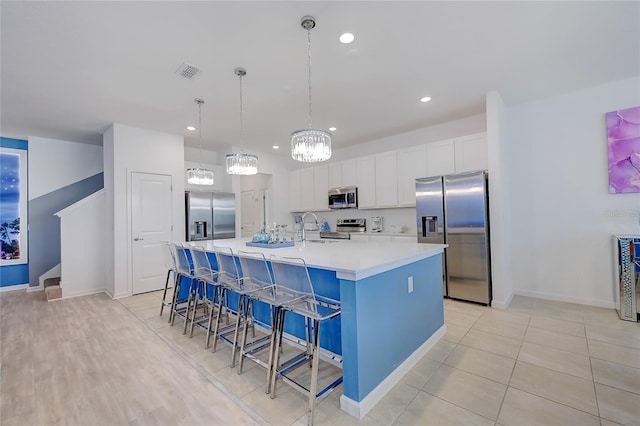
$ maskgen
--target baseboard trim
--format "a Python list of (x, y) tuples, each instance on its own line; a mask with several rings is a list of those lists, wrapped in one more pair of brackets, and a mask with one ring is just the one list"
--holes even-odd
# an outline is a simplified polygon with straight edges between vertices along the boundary
[(17, 285), (13, 285), (0, 287), (0, 292), (14, 291), (21, 290), (28, 290), (29, 284), (19, 284)]
[(520, 296), (531, 297), (541, 299), (585, 305), (611, 309), (616, 309), (615, 301), (607, 301), (592, 299), (585, 299), (576, 297), (572, 297), (542, 292), (533, 291), (521, 289), (514, 289), (514, 294)]
[(43, 285), (39, 285), (37, 286), (30, 286), (27, 288), (27, 292), (44, 291), (44, 287)]
[(513, 299), (515, 293), (511, 293), (508, 298), (506, 302), (496, 301), (497, 300), (492, 300), (491, 305), (492, 308), (498, 308), (496, 309), (506, 310), (510, 304)]
[(443, 324), (438, 330), (417, 349), (402, 363), (378, 385), (364, 398), (360, 401), (355, 401), (347, 397), (343, 394), (340, 398), (340, 408), (355, 418), (361, 419), (405, 376), (446, 333), (446, 324)]
[(62, 288), (62, 298), (60, 299), (68, 299), (85, 296), (102, 293), (106, 293), (105, 289), (95, 289), (87, 290), (70, 294), (66, 294), (63, 286), (61, 286)]

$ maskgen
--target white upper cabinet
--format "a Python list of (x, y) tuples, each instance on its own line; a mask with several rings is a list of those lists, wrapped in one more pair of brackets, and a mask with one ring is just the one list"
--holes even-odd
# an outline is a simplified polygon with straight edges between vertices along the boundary
[(458, 173), (480, 170), (488, 170), (488, 158), (486, 134), (482, 133), (455, 139), (455, 172)]
[(290, 211), (294, 212), (298, 212), (302, 211), (301, 198), (301, 187), (300, 170), (296, 170), (289, 172), (289, 207)]
[(314, 198), (314, 206), (313, 210), (328, 210), (328, 200), (329, 178), (328, 165), (322, 165), (313, 168), (314, 176), (314, 184), (313, 188)]
[(452, 139), (442, 141), (429, 143), (425, 145), (426, 155), (426, 170), (425, 177), (451, 174), (455, 173), (455, 157), (454, 140)]
[(328, 165), (328, 171), (329, 175), (328, 178), (328, 182), (329, 188), (337, 188), (342, 186), (342, 174), (343, 166), (342, 161), (338, 163), (333, 163)]
[(341, 161), (343, 162), (333, 163), (328, 165), (329, 181), (329, 188), (334, 188), (352, 186), (357, 186), (356, 171), (356, 161), (354, 160)]
[(426, 163), (427, 165), (426, 176), (433, 176), (467, 172), (471, 171), (488, 169), (488, 159), (486, 133), (480, 133), (458, 138), (426, 144), (425, 146), (427, 159)]
[(356, 182), (358, 190), (358, 208), (376, 208), (376, 178), (375, 157), (370, 156), (356, 159)]
[(426, 146), (419, 146), (402, 150), (397, 152), (397, 168), (398, 190), (398, 206), (415, 206), (416, 202), (415, 195), (415, 179), (427, 176), (426, 151)]
[(358, 208), (365, 209), (403, 207), (415, 206), (415, 178), (453, 174), (488, 169), (487, 141), (485, 132), (466, 136), (368, 156), (340, 162), (311, 167), (290, 172), (290, 211), (295, 212), (328, 210), (328, 189), (355, 185), (358, 189)]
[(303, 211), (313, 210), (315, 205), (315, 201), (314, 190), (315, 186), (314, 179), (314, 172), (313, 168), (300, 169), (301, 200), (301, 207)]
[(398, 180), (397, 157), (396, 152), (394, 151), (375, 155), (375, 198), (377, 207), (396, 207), (398, 204)]
[(323, 166), (311, 167), (289, 172), (289, 210), (293, 212), (314, 211), (328, 210), (328, 190), (329, 186), (328, 175), (328, 165), (321, 165)]
[(348, 160), (342, 162), (342, 181), (341, 186), (357, 186), (356, 164), (356, 160)]

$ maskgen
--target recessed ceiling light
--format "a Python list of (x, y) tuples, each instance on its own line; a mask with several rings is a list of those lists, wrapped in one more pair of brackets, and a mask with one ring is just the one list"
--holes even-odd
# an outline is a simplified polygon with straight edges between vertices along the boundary
[(196, 129), (195, 127), (191, 126), (187, 126), (186, 129), (190, 131), (195, 131)]
[(430, 101), (431, 99), (432, 98), (427, 96), (422, 98), (421, 97), (420, 102), (425, 103)]
[(334, 131), (338, 129), (335, 127), (331, 127), (330, 126), (329, 131)]
[(272, 146), (273, 149), (279, 149), (279, 146), (277, 145)]
[(353, 42), (355, 37), (354, 36), (353, 34), (349, 33), (343, 33), (339, 38), (340, 42), (344, 44), (348, 44)]

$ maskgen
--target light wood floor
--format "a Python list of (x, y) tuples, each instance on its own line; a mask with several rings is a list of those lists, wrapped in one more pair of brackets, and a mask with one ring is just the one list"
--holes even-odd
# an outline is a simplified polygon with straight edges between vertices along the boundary
[[(159, 313), (161, 293), (155, 292), (114, 301), (103, 294), (47, 303), (41, 293), (0, 292), (1, 367), (0, 372), (1, 425), (156, 425), (224, 425), (251, 424), (306, 425), (305, 397), (286, 386), (279, 386), (278, 397), (272, 401), (264, 392), (265, 370), (249, 362), (241, 376), (229, 367), (230, 349), (223, 344), (215, 354), (204, 348), (204, 333), (198, 329), (192, 339), (182, 334), (181, 323), (171, 328)], [(445, 300), (446, 335), (365, 418), (359, 421), (339, 410), (340, 387), (317, 407), (316, 425), (541, 425), (640, 425), (640, 324), (621, 321), (613, 310), (516, 297), (506, 312), (451, 300)]]

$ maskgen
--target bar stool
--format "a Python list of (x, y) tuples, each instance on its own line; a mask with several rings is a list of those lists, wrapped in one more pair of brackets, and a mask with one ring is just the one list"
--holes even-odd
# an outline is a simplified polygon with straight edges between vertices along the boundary
[[(308, 424), (312, 426), (315, 406), (317, 400), (326, 396), (343, 381), (342, 375), (333, 382), (318, 392), (317, 386), (320, 357), (320, 329), (323, 324), (340, 315), (340, 301), (317, 295), (314, 290), (305, 261), (301, 258), (285, 257), (271, 255), (270, 259), (277, 289), (293, 299), (289, 302), (285, 303), (279, 313), (275, 323), (274, 344), (272, 348), (272, 354), (273, 358), (270, 385), (267, 390), (271, 398), (275, 398), (277, 378), (309, 396), (308, 417)], [(307, 346), (306, 351), (281, 364), (279, 359), (281, 350), (284, 328), (285, 314), (289, 311), (304, 317), (307, 330)], [(312, 370), (309, 388), (287, 375), (305, 363), (310, 361)]]
[(173, 247), (171, 243), (167, 241), (163, 241), (162, 244), (165, 248), (164, 253), (164, 258), (165, 264), (167, 268), (167, 274), (162, 299), (160, 312), (160, 316), (162, 316), (165, 307), (171, 307), (171, 302), (166, 300), (167, 293), (169, 286), (169, 280), (171, 275), (174, 274), (174, 283), (175, 281), (175, 257), (173, 251)]
[[(194, 275), (197, 281), (197, 293), (192, 292), (193, 304), (190, 327), (190, 337), (193, 337), (194, 324), (207, 329), (207, 334), (210, 332), (208, 319), (213, 311), (216, 309), (216, 300), (219, 300), (219, 285), (217, 281), (218, 272), (211, 265), (208, 254), (204, 248), (196, 246), (191, 248), (191, 252), (194, 265)], [(205, 307), (202, 318), (196, 319), (196, 315), (199, 301)]]
[[(240, 294), (242, 288), (240, 272), (231, 248), (215, 246), (214, 251), (218, 267), (218, 276), (217, 276), (219, 288), (219, 308), (217, 312), (213, 333), (213, 340), (212, 352), (216, 352), (218, 339), (222, 340), (232, 346), (232, 360), (234, 359), (237, 342), (237, 330), (234, 326), (234, 336), (232, 340), (228, 336), (232, 331), (228, 321), (229, 301), (229, 290)], [(223, 310), (227, 316), (227, 325), (221, 329), (220, 326)], [(210, 330), (213, 321), (213, 314), (210, 314), (208, 329)], [(211, 336), (209, 332), (207, 336), (206, 346), (208, 349)], [(238, 307), (238, 317), (240, 317), (239, 312), (241, 307)], [(244, 299), (240, 298), (239, 304)]]
[[(248, 359), (270, 371), (270, 362), (265, 362), (256, 356), (257, 353), (272, 345), (274, 329), (273, 325), (279, 309), (286, 300), (282, 297), (278, 297), (271, 273), (265, 255), (259, 252), (238, 251), (238, 257), (240, 261), (242, 272), (242, 278), (245, 290), (246, 308), (243, 313), (245, 326), (242, 335), (239, 349), (240, 357), (238, 368), (238, 374), (242, 373), (244, 360)], [(258, 322), (253, 315), (253, 306), (256, 301), (264, 303), (270, 307), (270, 323), (259, 323), (263, 327), (271, 333), (247, 343), (248, 325)], [(269, 375), (267, 375), (267, 385), (269, 382)]]
[(176, 279), (175, 278), (174, 292), (172, 300), (170, 322), (173, 327), (176, 315), (184, 316), (186, 322), (188, 314), (188, 306), (186, 306), (195, 281), (193, 270), (191, 255), (189, 249), (181, 244), (177, 243), (172, 243), (173, 249), (175, 267), (174, 271)]

